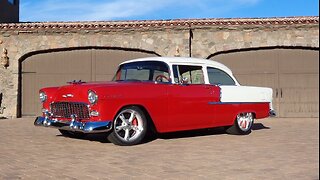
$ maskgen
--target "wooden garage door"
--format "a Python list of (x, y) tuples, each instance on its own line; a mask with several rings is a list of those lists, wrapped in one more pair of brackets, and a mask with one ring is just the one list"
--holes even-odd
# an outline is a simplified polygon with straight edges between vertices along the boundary
[(40, 54), (29, 57), (22, 62), (22, 82), (21, 115), (24, 116), (36, 116), (41, 114), (41, 105), (38, 96), (38, 92), (42, 87), (59, 86), (64, 85), (69, 81), (75, 80), (90, 81), (107, 81), (112, 79), (118, 65), (120, 63), (126, 60), (142, 57), (156, 56), (152, 54), (132, 51), (116, 50), (89, 49), (87, 50), (76, 50), (55, 52)]
[(288, 49), (273, 49), (271, 50), (266, 50), (244, 51), (218, 55), (211, 58), (224, 64), (231, 68), (239, 81), (242, 85), (246, 85), (270, 87), (273, 88), (274, 94), (274, 102), (273, 104), (278, 114), (278, 117), (319, 117), (319, 52), (312, 50)]

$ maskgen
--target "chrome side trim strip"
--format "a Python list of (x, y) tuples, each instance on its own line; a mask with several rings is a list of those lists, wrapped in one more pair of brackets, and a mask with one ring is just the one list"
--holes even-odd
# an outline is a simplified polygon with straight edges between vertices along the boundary
[(228, 104), (226, 105), (231, 104), (257, 104), (270, 103), (268, 102), (208, 102), (209, 105), (223, 105)]

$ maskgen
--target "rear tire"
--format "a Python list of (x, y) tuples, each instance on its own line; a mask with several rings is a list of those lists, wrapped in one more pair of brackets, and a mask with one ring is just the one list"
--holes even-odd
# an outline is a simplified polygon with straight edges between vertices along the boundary
[(146, 134), (148, 125), (147, 123), (147, 119), (145, 115), (141, 109), (135, 106), (131, 106), (125, 108), (120, 111), (114, 120), (112, 132), (109, 134), (108, 139), (111, 142), (117, 145), (124, 146), (129, 146), (138, 144), (142, 142)]
[(251, 133), (253, 124), (254, 124), (254, 118), (253, 113), (241, 113), (239, 114), (238, 114), (235, 120), (233, 125), (231, 127), (227, 128), (226, 132), (230, 134), (237, 135), (246, 135)]

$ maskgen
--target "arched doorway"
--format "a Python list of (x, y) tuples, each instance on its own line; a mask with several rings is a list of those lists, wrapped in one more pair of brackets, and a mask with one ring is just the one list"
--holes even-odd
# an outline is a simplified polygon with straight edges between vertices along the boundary
[(75, 80), (90, 81), (107, 81), (111, 80), (119, 63), (128, 60), (141, 57), (160, 56), (153, 52), (131, 49), (107, 48), (81, 48), (76, 49), (65, 49), (51, 50), (33, 53), (27, 57), (23, 58), (20, 65), (20, 104), (20, 116), (36, 116), (41, 114), (41, 104), (38, 99), (38, 93), (39, 89), (46, 87), (59, 86), (64, 85), (69, 81)]
[(258, 49), (240, 50), (227, 52), (209, 56), (209, 58), (222, 63), (231, 68), (242, 85), (261, 86), (269, 87), (273, 88), (274, 96), (274, 105), (277, 111), (279, 117), (319, 117), (319, 50), (315, 49), (301, 48), (260, 48)]

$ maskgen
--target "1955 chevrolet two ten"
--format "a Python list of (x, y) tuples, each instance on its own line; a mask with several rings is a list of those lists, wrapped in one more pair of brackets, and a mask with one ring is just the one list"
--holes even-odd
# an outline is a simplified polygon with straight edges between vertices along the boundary
[(170, 57), (150, 57), (127, 61), (120, 64), (112, 82), (93, 82), (89, 83), (78, 81), (74, 81), (65, 86), (44, 88), (39, 91), (40, 99), (43, 104), (43, 116), (36, 118), (34, 125), (57, 128), (64, 136), (81, 137), (89, 133), (107, 133), (108, 140), (117, 145), (133, 145), (141, 143), (146, 136), (147, 132), (161, 133), (218, 127), (225, 127), (227, 133), (241, 135), (250, 133), (255, 119), (265, 118), (271, 116), (275, 116), (275, 112), (272, 107), (272, 88), (241, 86), (234, 76), (229, 68), (222, 64), (214, 61), (194, 58)]

